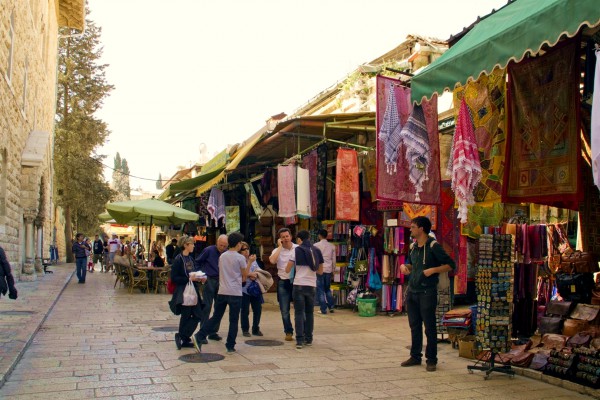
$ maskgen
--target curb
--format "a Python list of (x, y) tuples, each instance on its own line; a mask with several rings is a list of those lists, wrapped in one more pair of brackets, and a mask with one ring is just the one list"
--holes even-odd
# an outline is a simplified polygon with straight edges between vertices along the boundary
[(533, 370), (528, 368), (524, 368), (512, 366), (512, 368), (517, 375), (523, 376), (532, 379), (537, 380), (556, 386), (596, 398), (600, 400), (600, 391), (591, 387), (585, 386), (574, 382), (543, 374), (541, 371)]
[(0, 378), (0, 389), (2, 388), (20, 360), (25, 352), (28, 348), (51, 312), (60, 298), (65, 289), (75, 273), (73, 269), (71, 273), (67, 274), (62, 286), (53, 302), (51, 304), (33, 331), (29, 334), (25, 343), (23, 347), (21, 348), (11, 364)]

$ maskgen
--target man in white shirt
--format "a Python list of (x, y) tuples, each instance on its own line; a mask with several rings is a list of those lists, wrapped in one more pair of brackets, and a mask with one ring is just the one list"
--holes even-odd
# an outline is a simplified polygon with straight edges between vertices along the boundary
[(278, 247), (274, 249), (269, 258), (270, 263), (277, 265), (278, 275), (280, 279), (278, 283), (277, 294), (279, 304), (282, 318), (286, 341), (293, 341), (293, 328), (290, 317), (290, 309), (292, 297), (292, 292), (293, 286), (290, 279), (290, 275), (286, 270), (287, 264), (294, 252), (294, 248), (298, 246), (292, 242), (292, 238), (291, 231), (287, 228), (282, 228), (277, 233), (278, 239), (277, 241)]
[(327, 237), (327, 230), (321, 228), (318, 232), (318, 236), (319, 242), (315, 243), (314, 247), (318, 248), (321, 252), (323, 257), (323, 275), (317, 275), (317, 297), (322, 314), (327, 314), (328, 308), (330, 313), (334, 313), (334, 301), (331, 290), (331, 283), (332, 275), (336, 261), (336, 249), (334, 245), (328, 242)]
[(109, 263), (107, 266), (106, 272), (112, 268), (114, 264), (114, 258), (116, 254), (116, 252), (120, 250), (121, 246), (121, 242), (116, 233), (112, 233), (112, 238), (108, 241), (109, 253)]

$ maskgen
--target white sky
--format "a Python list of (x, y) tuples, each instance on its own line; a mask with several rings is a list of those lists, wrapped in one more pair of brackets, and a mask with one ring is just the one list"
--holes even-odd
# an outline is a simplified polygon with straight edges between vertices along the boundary
[[(320, 92), (341, 80), (361, 64), (371, 61), (403, 42), (409, 33), (446, 39), (485, 14), (506, 4), (507, 0), (367, 0), (89, 0), (90, 19), (102, 28), (103, 63), (110, 64), (106, 71), (107, 81), (116, 86), (97, 116), (108, 124), (111, 134), (109, 140), (99, 152), (108, 156), (104, 163), (112, 167), (116, 153), (127, 159), (132, 176), (156, 180), (160, 172), (167, 179), (181, 166), (188, 167), (200, 160), (200, 144), (205, 143), (210, 157), (232, 144), (243, 141), (263, 126), (268, 117), (283, 111), (289, 114)], [(131, 177), (131, 188), (154, 189), (155, 182)], [(112, 172), (106, 168), (105, 175), (109, 180)]]

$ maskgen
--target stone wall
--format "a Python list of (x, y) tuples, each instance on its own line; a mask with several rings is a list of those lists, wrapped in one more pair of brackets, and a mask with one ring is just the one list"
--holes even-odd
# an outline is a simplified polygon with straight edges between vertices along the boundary
[[(42, 258), (49, 258), (49, 246), (53, 240), (52, 155), (56, 90), (58, 29), (55, 0), (1, 0), (0, 5), (0, 190), (0, 244), (5, 250), (16, 276), (20, 275), (23, 265), (38, 256), (41, 237)], [(22, 157), (28, 139), (33, 131), (49, 132), (47, 143), (33, 149), (41, 155), (37, 164), (24, 166)], [(27, 215), (31, 224), (30, 237), (26, 235), (26, 222), (23, 215)], [(39, 274), (41, 265), (37, 259), (36, 269)], [(32, 247), (32, 254), (27, 254), (29, 243)]]

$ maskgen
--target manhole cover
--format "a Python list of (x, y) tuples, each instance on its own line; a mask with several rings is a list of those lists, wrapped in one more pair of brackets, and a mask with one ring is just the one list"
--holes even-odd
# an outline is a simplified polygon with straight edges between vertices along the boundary
[(173, 326), (164, 326), (162, 327), (156, 327), (152, 328), (153, 331), (164, 332), (177, 332), (178, 330), (178, 328)]
[(11, 310), (9, 311), (0, 311), (0, 314), (3, 315), (16, 315), (14, 316), (23, 315), (29, 315), (37, 313), (33, 311), (21, 311)]
[(270, 340), (259, 339), (255, 340), (248, 340), (244, 342), (247, 344), (253, 346), (278, 346), (283, 345), (283, 342), (276, 340)]
[(218, 361), (222, 360), (225, 358), (223, 355), (215, 353), (191, 353), (193, 354), (188, 354), (180, 356), (179, 359), (181, 361), (191, 363), (206, 363)]

